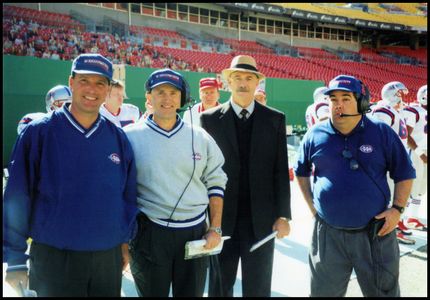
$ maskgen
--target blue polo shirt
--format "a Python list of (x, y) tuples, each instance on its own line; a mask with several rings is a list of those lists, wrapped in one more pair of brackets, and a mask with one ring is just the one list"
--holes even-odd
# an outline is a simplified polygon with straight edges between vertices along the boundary
[[(391, 198), (390, 192), (387, 181), (387, 171), (396, 184), (396, 182), (415, 178), (415, 170), (407, 153), (400, 139), (389, 126), (379, 121), (369, 119), (365, 115), (349, 135), (343, 135), (333, 127), (331, 120), (317, 125), (310, 129), (304, 136), (300, 147), (298, 160), (294, 167), (296, 176), (305, 177), (311, 176), (312, 168), (314, 168), (313, 190), (313, 201), (317, 212), (329, 225), (345, 228), (357, 228), (365, 226), (373, 217), (387, 208)], [(358, 161), (359, 165), (358, 169), (354, 170), (350, 167), (351, 159)], [(341, 154), (345, 149), (352, 154), (352, 159), (346, 158)]]

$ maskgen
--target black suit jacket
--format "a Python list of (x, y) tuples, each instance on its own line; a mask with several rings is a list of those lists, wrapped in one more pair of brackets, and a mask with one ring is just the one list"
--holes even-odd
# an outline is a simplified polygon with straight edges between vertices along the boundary
[[(253, 125), (251, 135), (251, 140), (249, 164), (249, 184), (253, 230), (257, 239), (261, 239), (272, 232), (272, 227), (277, 217), (286, 217), (291, 219), (289, 174), (285, 124), (285, 117), (283, 113), (255, 102), (255, 108), (253, 112)], [(224, 196), (224, 201), (222, 223), (223, 234), (232, 236), (236, 221), (238, 205), (238, 191), (240, 168), (239, 150), (234, 118), (235, 113), (229, 101), (213, 109), (204, 112), (201, 116), (201, 125), (215, 140), (222, 151), (225, 158), (223, 169), (228, 176), (228, 180)]]

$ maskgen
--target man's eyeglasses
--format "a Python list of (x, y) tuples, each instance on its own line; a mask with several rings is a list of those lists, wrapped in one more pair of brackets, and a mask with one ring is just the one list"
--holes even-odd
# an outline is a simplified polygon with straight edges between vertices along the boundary
[(350, 149), (344, 149), (342, 152), (342, 156), (347, 159), (349, 159), (350, 163), (350, 169), (353, 170), (357, 170), (359, 167), (359, 165), (356, 159), (353, 158), (352, 153), (348, 150)]

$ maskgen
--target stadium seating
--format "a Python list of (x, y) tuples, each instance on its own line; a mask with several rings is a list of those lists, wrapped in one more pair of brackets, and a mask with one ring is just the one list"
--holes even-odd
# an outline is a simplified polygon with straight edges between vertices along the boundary
[(29, 22), (36, 22), (42, 25), (53, 26), (58, 26), (69, 27), (78, 29), (82, 31), (84, 30), (84, 25), (72, 19), (69, 15), (65, 14), (55, 13), (44, 11), (40, 11), (21, 7), (5, 5), (3, 7), (3, 17), (9, 17), (23, 20)]
[(233, 50), (236, 51), (244, 52), (261, 53), (274, 53), (274, 51), (259, 44), (254, 41), (240, 40), (242, 41), (231, 39), (223, 39), (224, 43), (230, 45)]
[(168, 37), (171, 38), (183, 39), (184, 37), (179, 34), (175, 31), (172, 31), (163, 29), (148, 27), (132, 25), (131, 27), (130, 25), (130, 32), (135, 33), (143, 33), (150, 36)]
[(394, 47), (384, 46), (386, 47), (381, 47), (379, 50), (393, 53), (404, 56), (416, 58), (418, 60), (423, 64), (427, 64), (427, 49), (423, 48), (416, 50), (412, 50), (408, 48), (404, 47)]
[(318, 48), (302, 47), (295, 47), (298, 49), (299, 53), (300, 56), (305, 57), (316, 57), (330, 59), (339, 59), (339, 57), (329, 52)]

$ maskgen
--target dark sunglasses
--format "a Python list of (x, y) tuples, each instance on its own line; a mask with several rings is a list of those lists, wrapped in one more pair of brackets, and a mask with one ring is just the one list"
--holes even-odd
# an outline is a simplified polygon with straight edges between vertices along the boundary
[(352, 154), (348, 149), (344, 149), (342, 152), (342, 156), (345, 158), (350, 160), (350, 169), (353, 170), (357, 170), (359, 167), (359, 165), (357, 161), (353, 158)]

